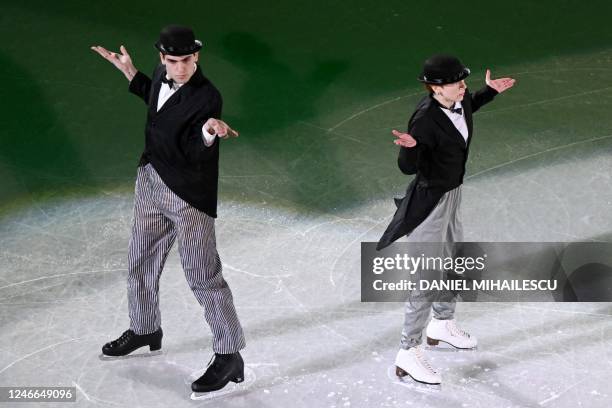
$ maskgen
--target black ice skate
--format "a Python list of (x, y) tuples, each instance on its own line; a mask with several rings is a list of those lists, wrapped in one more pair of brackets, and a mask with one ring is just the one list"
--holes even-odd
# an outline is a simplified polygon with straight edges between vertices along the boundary
[(105, 344), (102, 348), (102, 355), (99, 357), (104, 360), (115, 359), (127, 356), (134, 351), (142, 347), (149, 346), (149, 353), (141, 353), (131, 356), (149, 356), (161, 354), (161, 343), (163, 335), (162, 329), (160, 327), (158, 330), (152, 333), (143, 335), (137, 335), (131, 329), (127, 330), (117, 339)]
[(205, 393), (219, 390), (226, 386), (229, 382), (240, 383), (244, 381), (244, 362), (239, 352), (231, 354), (219, 354), (215, 353), (205, 372), (202, 376), (192, 383), (191, 388), (196, 393)]

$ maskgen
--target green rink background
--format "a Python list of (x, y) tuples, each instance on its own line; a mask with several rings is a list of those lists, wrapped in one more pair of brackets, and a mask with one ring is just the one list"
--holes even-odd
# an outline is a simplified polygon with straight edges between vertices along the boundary
[(482, 1), (460, 2), (393, 1), (227, 2), (189, 1), (178, 2), (110, 1), (37, 1), (3, 2), (0, 18), (0, 106), (0, 217), (44, 200), (131, 191), (144, 139), (145, 105), (127, 91), (127, 81), (116, 69), (88, 48), (99, 44), (115, 50), (124, 43), (140, 71), (150, 74), (159, 60), (153, 45), (162, 26), (173, 22), (192, 26), (204, 45), (200, 58), (204, 73), (218, 86), (224, 98), (223, 119), (240, 132), (240, 138), (222, 142), (220, 198), (314, 213), (326, 213), (391, 196), (408, 183), (396, 166), (397, 147), (392, 144), (391, 128), (404, 129), (409, 116), (424, 91), (415, 79), (426, 56), (443, 51), (458, 55), (473, 73), (467, 82), (472, 91), (484, 85), (484, 70), (490, 67), (494, 77), (512, 75), (518, 84), (475, 116), (475, 135), (468, 168), (468, 179), (504, 171), (504, 165), (541, 166), (543, 153), (552, 165), (578, 153), (583, 159), (612, 151), (612, 32), (609, 27), (612, 4), (606, 1)]

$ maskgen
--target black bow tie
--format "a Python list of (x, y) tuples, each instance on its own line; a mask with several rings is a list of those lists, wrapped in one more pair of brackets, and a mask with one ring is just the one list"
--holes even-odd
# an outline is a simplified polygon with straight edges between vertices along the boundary
[(449, 109), (451, 113), (455, 113), (461, 115), (462, 115), (462, 108), (460, 107), (458, 108), (449, 108)]
[(166, 78), (165, 76), (161, 78), (162, 83), (168, 84), (167, 85), (171, 88), (169, 89), (173, 89), (174, 85), (174, 83), (173, 79), (169, 78)]

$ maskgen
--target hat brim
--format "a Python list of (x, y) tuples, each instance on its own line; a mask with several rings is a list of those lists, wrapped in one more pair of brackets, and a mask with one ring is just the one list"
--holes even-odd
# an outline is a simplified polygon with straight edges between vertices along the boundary
[(202, 42), (198, 40), (195, 40), (193, 45), (189, 47), (178, 49), (168, 49), (162, 45), (159, 41), (155, 43), (155, 47), (162, 53), (166, 55), (177, 56), (181, 56), (193, 54), (199, 51), (202, 47)]
[(466, 67), (458, 74), (452, 77), (446, 78), (430, 78), (426, 77), (424, 73), (421, 73), (417, 79), (419, 81), (426, 84), (437, 85), (443, 85), (458, 82), (468, 77), (471, 72), (469, 68)]

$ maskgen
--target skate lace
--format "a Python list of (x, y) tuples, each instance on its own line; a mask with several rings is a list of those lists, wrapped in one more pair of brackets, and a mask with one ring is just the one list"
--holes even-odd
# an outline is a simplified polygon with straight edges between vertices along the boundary
[(431, 366), (429, 362), (422, 353), (420, 349), (416, 348), (415, 350), (415, 354), (419, 363), (433, 374), (437, 374), (436, 370)]
[(132, 335), (132, 333), (130, 330), (126, 330), (114, 343), (121, 346), (122, 345), (126, 344), (130, 339)]
[(453, 319), (452, 321), (447, 322), (447, 326), (449, 330), (454, 336), (459, 337), (469, 338), (470, 337), (469, 333), (468, 333), (461, 329), (457, 327)]

